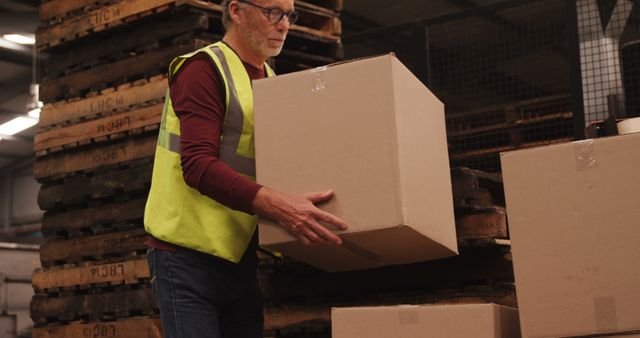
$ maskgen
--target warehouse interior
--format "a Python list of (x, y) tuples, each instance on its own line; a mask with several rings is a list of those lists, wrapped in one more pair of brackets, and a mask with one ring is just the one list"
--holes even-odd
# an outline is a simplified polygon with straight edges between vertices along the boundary
[[(357, 224), (358, 231), (344, 233), (344, 256), (319, 247), (310, 251), (260, 224), (259, 270), (265, 307), (264, 337), (303, 338), (465, 336), (447, 331), (447, 317), (475, 332), (486, 314), (497, 327), (476, 337), (640, 337), (640, 293), (635, 283), (640, 281), (637, 220), (640, 207), (635, 192), (640, 155), (640, 0), (296, 0), (299, 19), (290, 29), (282, 53), (269, 61), (290, 94), (308, 85), (311, 93), (296, 94), (299, 107), (321, 115), (324, 108), (336, 112), (325, 118), (308, 117), (308, 131), (264, 126), (255, 139), (259, 182), (295, 192), (312, 173), (323, 180), (310, 183), (313, 187), (334, 181), (354, 196), (353, 214), (340, 204), (327, 206)], [(162, 337), (159, 310), (153, 296), (143, 220), (166, 89), (168, 64), (173, 58), (213, 43), (223, 37), (220, 0), (0, 0), (0, 337)], [(334, 133), (331, 141), (309, 146), (345, 165), (337, 168), (283, 140), (314, 134), (326, 126)], [(334, 90), (350, 93), (353, 102), (330, 89), (333, 71), (351, 75), (350, 65), (367, 64), (380, 79), (347, 79), (361, 84)], [(289, 97), (264, 85), (273, 98), (256, 94), (256, 104), (297, 116)], [(386, 203), (368, 185), (388, 180), (390, 194)], [(376, 113), (379, 107), (390, 107), (389, 124), (376, 125)], [(334, 129), (330, 123), (370, 120), (370, 124)], [(291, 150), (291, 155), (266, 157), (274, 144)], [(408, 88), (429, 98), (423, 101), (394, 92)], [(391, 158), (389, 173), (373, 167)], [(389, 84), (390, 92), (372, 86), (379, 81)], [(399, 215), (400, 221), (382, 222), (389, 215)], [(415, 110), (429, 118), (412, 120)], [(358, 134), (354, 138), (340, 134), (344, 129)], [(289, 161), (300, 171), (288, 174)], [(391, 231), (406, 227), (411, 235)]]

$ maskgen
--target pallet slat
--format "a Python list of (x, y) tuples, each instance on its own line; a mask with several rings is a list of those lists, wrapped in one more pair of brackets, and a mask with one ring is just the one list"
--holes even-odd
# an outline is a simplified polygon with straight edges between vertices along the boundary
[(61, 17), (66, 16), (70, 12), (74, 12), (93, 6), (99, 7), (105, 5), (112, 0), (52, 0), (40, 4), (39, 13), (40, 20), (45, 22), (57, 17)]
[(52, 325), (44, 327), (37, 327), (32, 330), (33, 338), (54, 338), (77, 337), (91, 337), (128, 338), (162, 338), (162, 329), (160, 320), (157, 318), (138, 318), (136, 319), (129, 319), (114, 321), (86, 323), (75, 323), (67, 325)]
[(456, 216), (456, 228), (459, 240), (484, 239), (508, 238), (507, 218), (506, 211), (502, 208), (497, 208), (492, 212), (481, 213)]
[(150, 277), (149, 268), (146, 258), (114, 263), (88, 265), (74, 268), (52, 269), (41, 269), (35, 272), (32, 277), (32, 283), (36, 292), (42, 292), (48, 289), (69, 287), (87, 285), (99, 283), (109, 283), (113, 284), (128, 283), (134, 283)]
[(40, 116), (39, 125), (40, 129), (82, 118), (87, 118), (116, 111), (131, 109), (134, 105), (163, 99), (168, 86), (166, 76), (157, 76), (152, 78), (134, 83), (123, 85), (111, 90), (105, 90), (103, 94), (74, 101), (63, 101), (45, 105), (42, 109)]

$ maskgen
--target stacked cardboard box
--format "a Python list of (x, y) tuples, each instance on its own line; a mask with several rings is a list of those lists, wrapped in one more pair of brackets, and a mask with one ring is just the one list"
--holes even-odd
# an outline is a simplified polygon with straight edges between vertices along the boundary
[(516, 338), (520, 336), (520, 329), (518, 323), (518, 313), (516, 309), (492, 304), (465, 304), (461, 305), (433, 305), (409, 306), (345, 308), (337, 308), (332, 310), (332, 338), (354, 338), (358, 337), (377, 338), (412, 338), (435, 337), (458, 338)]
[[(41, 27), (36, 34), (38, 51), (49, 55), (40, 88), (40, 98), (45, 101), (35, 142), (36, 160), (33, 173), (42, 185), (38, 203), (46, 212), (41, 224), (46, 241), (41, 248), (42, 269), (33, 274), (33, 283), (36, 294), (32, 302), (31, 314), (37, 326), (33, 333), (34, 337), (82, 337), (87, 336), (162, 337), (158, 311), (150, 286), (142, 221), (164, 97), (167, 88), (166, 69), (173, 58), (217, 41), (223, 35), (220, 1), (180, 0), (73, 1), (52, 0), (43, 2), (40, 8)], [(319, 0), (311, 2), (295, 1), (301, 15), (297, 25), (293, 25), (282, 56), (273, 61), (277, 72), (297, 70), (333, 62), (341, 57), (339, 12), (342, 7), (342, 0)]]
[(502, 162), (508, 211), (522, 332), (524, 337), (565, 337), (619, 335), (630, 332), (640, 332), (640, 236), (640, 179), (640, 133), (569, 143), (502, 154)]

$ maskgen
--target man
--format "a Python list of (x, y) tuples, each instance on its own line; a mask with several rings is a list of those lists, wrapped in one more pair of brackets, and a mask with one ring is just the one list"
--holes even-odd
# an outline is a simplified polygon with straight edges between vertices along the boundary
[(245, 338), (262, 337), (263, 323), (262, 304), (257, 275), (257, 219), (255, 214), (275, 220), (287, 231), (305, 244), (321, 242), (341, 244), (340, 238), (321, 224), (327, 224), (343, 231), (347, 225), (340, 219), (317, 208), (314, 204), (328, 200), (332, 197), (333, 191), (289, 196), (254, 183), (255, 169), (253, 137), (253, 97), (250, 81), (274, 74), (265, 62), (268, 58), (278, 55), (282, 48), (290, 25), (297, 17), (292, 0), (225, 0), (222, 4), (226, 33), (222, 41), (190, 54), (176, 58), (169, 67), (169, 91), (166, 97), (155, 160), (151, 188), (145, 212), (145, 228), (149, 234), (149, 260), (153, 288), (159, 303), (165, 337), (202, 337)]

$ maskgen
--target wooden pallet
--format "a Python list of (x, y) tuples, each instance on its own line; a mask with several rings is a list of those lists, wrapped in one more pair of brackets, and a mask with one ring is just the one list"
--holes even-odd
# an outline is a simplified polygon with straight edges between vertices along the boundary
[(522, 121), (516, 124), (507, 123), (476, 128), (466, 131), (460, 132), (448, 133), (448, 140), (451, 151), (456, 152), (468, 150), (491, 148), (497, 146), (512, 146), (518, 148), (524, 143), (552, 139), (557, 137), (572, 136), (573, 117), (572, 113), (558, 113), (530, 119), (526, 121)]
[(63, 239), (97, 235), (112, 232), (126, 230), (137, 227), (142, 227), (142, 220), (144, 216), (144, 210), (146, 202), (146, 197), (139, 198), (111, 203), (105, 203), (81, 209), (73, 209), (66, 212), (58, 213), (46, 212), (42, 220), (42, 231), (49, 242), (53, 239)]
[(81, 323), (74, 323), (67, 325), (51, 325), (33, 328), (32, 332), (33, 338), (58, 338), (79, 337), (96, 338), (100, 337), (119, 338), (163, 338), (160, 319), (156, 317), (140, 317), (142, 318), (124, 319), (112, 321)]
[[(220, 6), (205, 1), (193, 0), (129, 0), (127, 1), (117, 1), (81, 14), (58, 23), (43, 27), (36, 32), (36, 46), (39, 51), (59, 45), (64, 42), (71, 41), (88, 35), (95, 32), (103, 31), (110, 28), (116, 27), (125, 23), (129, 23), (151, 15), (155, 15), (176, 7), (187, 4), (197, 7), (202, 7), (216, 12), (220, 12)], [(59, 2), (63, 0), (50, 2)]]
[(39, 269), (35, 271), (32, 277), (32, 282), (35, 292), (39, 294), (56, 293), (62, 290), (85, 289), (92, 286), (100, 286), (105, 285), (109, 286), (140, 283), (150, 278), (150, 273), (146, 257), (143, 258), (112, 263), (102, 263), (88, 262), (76, 267), (55, 267), (47, 269)]
[(475, 110), (453, 113), (448, 112), (446, 115), (446, 120), (448, 136), (461, 136), (471, 134), (481, 133), (498, 129), (503, 129), (512, 126), (525, 124), (531, 122), (548, 120), (553, 119), (563, 119), (572, 117), (570, 96), (564, 95), (551, 96), (521, 101), (510, 104), (484, 108)]
[[(39, 29), (36, 33), (37, 49), (41, 51), (84, 36), (118, 26), (124, 23), (129, 23), (150, 15), (160, 13), (172, 8), (183, 6), (190, 6), (207, 10), (217, 13), (223, 12), (220, 5), (204, 0), (128, 0), (126, 1), (119, 1), (49, 26)], [(292, 25), (289, 29), (338, 41), (341, 30), (340, 20), (336, 17), (336, 13), (311, 4), (306, 4), (300, 8), (301, 17), (300, 21), (313, 26)]]
[(82, 174), (66, 178), (63, 182), (43, 186), (39, 192), (38, 197), (38, 203), (41, 209), (46, 210), (51, 210), (72, 207), (84, 206), (92, 200), (99, 200), (107, 198), (113, 199), (116, 195), (121, 196), (134, 197), (147, 194), (150, 185), (152, 170), (152, 162), (150, 158), (145, 161), (137, 162), (135, 166), (120, 170), (111, 170), (100, 173), (88, 175)]
[(446, 119), (450, 158), (452, 166), (467, 166), (486, 171), (500, 171), (499, 155), (500, 152), (546, 144), (550, 144), (573, 139), (573, 114), (571, 110), (570, 98), (566, 94), (522, 101), (511, 104), (456, 113), (447, 113)]
[(167, 66), (174, 57), (185, 54), (210, 44), (210, 41), (194, 39), (182, 43), (134, 56), (108, 64), (89, 69), (89, 70), (54, 79), (43, 81), (40, 90), (40, 98), (44, 101), (49, 103), (72, 97), (82, 96), (92, 89), (110, 87), (110, 84), (121, 84), (166, 73)]
[(72, 41), (63, 45), (64, 47), (50, 51), (51, 56), (46, 65), (43, 75), (44, 79), (59, 77), (70, 73), (84, 70), (121, 59), (127, 58), (128, 56), (167, 46), (177, 40), (184, 40), (190, 37), (196, 37), (198, 33), (217, 29), (212, 21), (219, 21), (218, 17), (213, 17), (206, 12), (190, 8), (182, 8), (182, 10), (171, 10), (116, 28), (112, 31), (97, 33), (80, 40)]
[(134, 138), (128, 138), (120, 142), (111, 143), (95, 148), (84, 149), (80, 148), (72, 152), (57, 153), (37, 158), (34, 167), (34, 175), (37, 180), (41, 181), (54, 180), (76, 175), (85, 172), (91, 172), (99, 169), (127, 167), (129, 162), (150, 158), (154, 156), (158, 136), (154, 135)]
[(113, 87), (107, 88), (99, 92), (91, 92), (87, 97), (47, 104), (42, 109), (39, 121), (39, 132), (45, 132), (54, 127), (59, 127), (66, 124), (78, 123), (87, 120), (95, 119), (100, 117), (107, 116), (116, 112), (121, 112), (131, 110), (137, 107), (162, 102), (168, 86), (166, 77), (162, 75), (151, 77)]
[(134, 288), (122, 287), (121, 290), (80, 295), (75, 294), (69, 295), (61, 295), (57, 297), (49, 297), (45, 295), (35, 295), (32, 300), (30, 310), (31, 316), (35, 323), (40, 325), (55, 322), (68, 322), (78, 320), (113, 320), (117, 318), (124, 318), (145, 315), (158, 314), (157, 304), (150, 284), (139, 284)]
[(116, 114), (99, 119), (41, 132), (36, 134), (34, 140), (34, 148), (36, 155), (41, 156), (45, 155), (49, 153), (76, 147), (87, 144), (93, 144), (107, 141), (124, 136), (135, 135), (139, 134), (152, 127), (155, 129), (159, 126), (163, 109), (163, 102), (160, 103)]
[(42, 243), (40, 250), (40, 258), (43, 267), (48, 267), (67, 264), (76, 264), (86, 261), (101, 261), (112, 258), (122, 258), (139, 256), (145, 254), (147, 248), (145, 243), (148, 235), (143, 229), (133, 230), (102, 235)]

